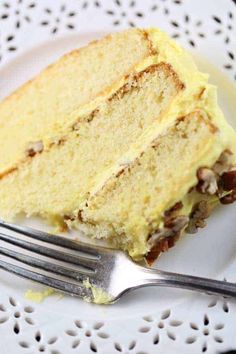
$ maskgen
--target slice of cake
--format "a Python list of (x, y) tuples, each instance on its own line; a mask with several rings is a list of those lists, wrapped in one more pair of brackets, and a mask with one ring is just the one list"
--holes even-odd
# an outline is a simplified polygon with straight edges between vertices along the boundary
[(228, 204), (236, 200), (236, 134), (226, 121), (217, 104), (216, 89), (208, 83), (208, 76), (198, 71), (190, 56), (165, 34), (156, 29), (142, 30), (135, 29), (108, 36), (83, 48), (68, 54), (3, 101), (0, 106), (0, 217), (9, 220), (19, 214), (38, 215), (56, 225), (74, 227), (92, 237), (107, 239), (112, 246), (128, 251), (134, 259), (146, 258), (149, 264), (161, 253), (173, 245), (184, 230), (192, 233), (205, 225), (205, 220), (217, 203)]

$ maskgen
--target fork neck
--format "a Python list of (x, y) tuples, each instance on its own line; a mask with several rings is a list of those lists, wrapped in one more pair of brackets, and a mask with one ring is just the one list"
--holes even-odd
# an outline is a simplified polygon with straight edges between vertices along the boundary
[(169, 287), (179, 288), (198, 291), (209, 294), (220, 295), (234, 297), (236, 296), (236, 284), (212, 279), (194, 276), (182, 274), (174, 273), (138, 266), (137, 269), (139, 273), (139, 278), (136, 279), (137, 287), (143, 286), (154, 285)]

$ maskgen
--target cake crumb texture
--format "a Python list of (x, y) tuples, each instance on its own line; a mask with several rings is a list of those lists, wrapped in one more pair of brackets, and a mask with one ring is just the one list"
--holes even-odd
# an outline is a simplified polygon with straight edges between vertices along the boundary
[(216, 88), (208, 82), (208, 75), (199, 71), (190, 55), (164, 33), (156, 28), (146, 30), (134, 29), (113, 34), (67, 54), (0, 103), (0, 217), (12, 221), (17, 214), (41, 216), (52, 224), (76, 228), (91, 237), (107, 239), (110, 245), (128, 251), (133, 258), (139, 259), (151, 252), (152, 260), (157, 252), (167, 250), (186, 229), (194, 231), (205, 225), (206, 212), (208, 205), (227, 204), (236, 200), (236, 134), (225, 118), (218, 105)]

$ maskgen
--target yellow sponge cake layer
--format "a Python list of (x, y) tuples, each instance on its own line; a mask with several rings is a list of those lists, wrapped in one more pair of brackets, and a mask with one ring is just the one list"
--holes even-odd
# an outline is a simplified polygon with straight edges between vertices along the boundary
[[(70, 128), (70, 134), (52, 145), (50, 149), (34, 156), (30, 157), (13, 172), (0, 181), (1, 215), (7, 218), (15, 215), (23, 210), (27, 215), (36, 214), (51, 218), (59, 217), (63, 220), (64, 215), (78, 208), (86, 199), (89, 193), (103, 177), (107, 170), (118, 163), (119, 166), (119, 160), (144, 133), (148, 128), (154, 125), (158, 129), (158, 121), (181, 90), (183, 90), (183, 86), (169, 65), (165, 64), (157, 64), (149, 67), (145, 70), (129, 77), (127, 83), (89, 114), (78, 118)], [(16, 195), (10, 201), (9, 195)]]
[[(1, 143), (0, 176), (17, 166), (25, 157), (25, 153), (29, 143), (42, 140), (45, 150), (50, 144), (52, 137), (63, 135), (72, 122), (77, 119), (81, 109), (88, 104), (93, 106), (93, 101), (104, 95), (121, 84), (124, 76), (130, 73), (136, 65), (154, 53), (151, 43), (145, 31), (138, 30), (127, 32), (122, 32), (95, 42), (84, 48), (72, 52), (64, 56), (57, 62), (46, 69), (37, 77), (26, 84), (1, 103), (0, 108), (0, 139)], [(127, 56), (127, 49), (132, 54)]]
[(216, 203), (228, 204), (236, 200), (236, 134), (226, 121), (217, 103), (216, 88), (209, 84), (207, 75), (199, 72), (191, 57), (164, 33), (156, 29), (142, 30), (134, 29), (108, 36), (81, 49), (68, 54), (45, 70), (36, 78), (18, 90), (0, 104), (0, 218), (11, 219), (21, 213), (28, 215), (39, 215), (53, 223), (76, 228), (93, 237), (108, 239), (113, 246), (126, 250), (135, 258), (146, 257), (150, 262), (161, 252), (172, 246), (183, 231), (194, 232), (205, 225), (205, 220)]
[(202, 112), (195, 112), (178, 120), (162, 135), (153, 140), (147, 148), (134, 161), (127, 165), (109, 180), (103, 188), (97, 193), (88, 197), (87, 206), (80, 212), (81, 230), (89, 232), (94, 236), (107, 235), (115, 245), (127, 249), (133, 257), (148, 253), (147, 239), (158, 227), (163, 216), (163, 211), (167, 210), (176, 202), (182, 199), (183, 195), (187, 194), (190, 188), (197, 183), (196, 170), (203, 165), (213, 165), (222, 150), (216, 143), (219, 138), (217, 130), (209, 121)]

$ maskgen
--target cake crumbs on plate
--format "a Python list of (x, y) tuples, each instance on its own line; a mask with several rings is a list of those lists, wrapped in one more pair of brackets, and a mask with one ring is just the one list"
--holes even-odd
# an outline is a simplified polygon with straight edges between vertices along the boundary
[(54, 289), (50, 288), (46, 288), (45, 290), (39, 291), (35, 291), (31, 289), (28, 289), (25, 293), (25, 297), (26, 299), (37, 303), (41, 303), (42, 302), (48, 297), (55, 294), (56, 293)]
[(88, 302), (92, 302), (96, 304), (107, 304), (111, 303), (112, 297), (112, 296), (103, 289), (95, 286), (90, 283), (89, 278), (86, 278), (88, 279), (84, 281), (83, 284), (87, 289), (91, 289), (93, 297), (93, 301), (88, 297), (85, 296), (83, 299)]

